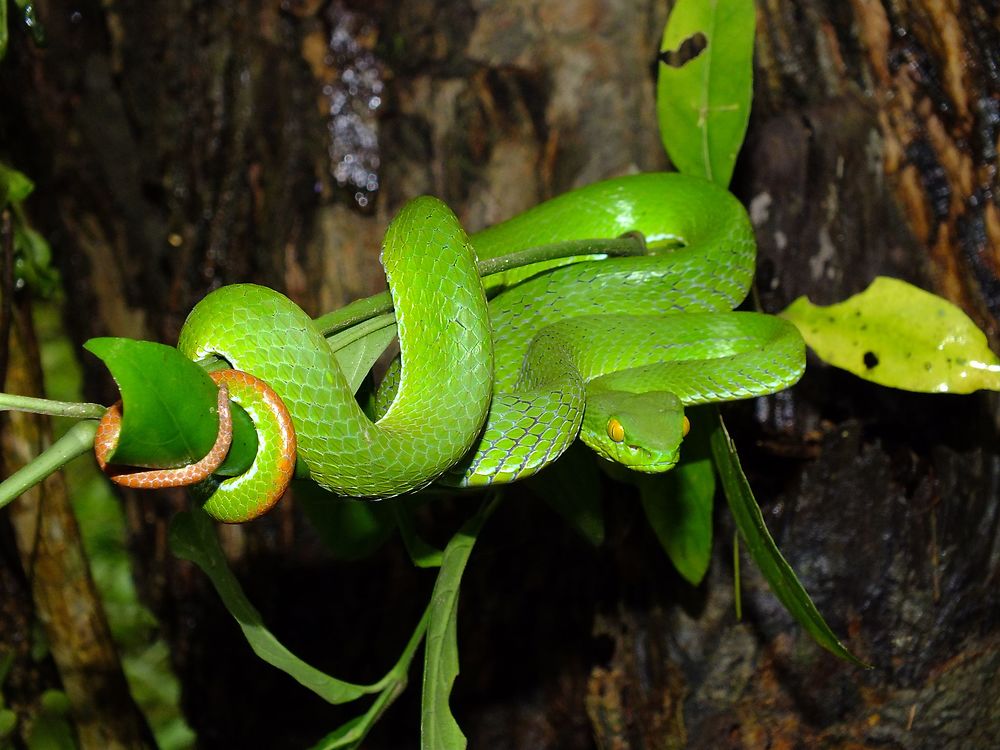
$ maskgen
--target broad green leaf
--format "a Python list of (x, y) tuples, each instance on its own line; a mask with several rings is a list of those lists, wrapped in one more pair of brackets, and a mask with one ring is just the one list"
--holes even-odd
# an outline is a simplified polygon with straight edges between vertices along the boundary
[[(0, 208), (5, 207), (8, 202), (14, 204), (19, 203), (26, 199), (34, 189), (34, 184), (28, 177), (19, 171), (0, 162)], [(0, 4), (0, 24), (2, 24), (2, 18), (6, 4)]]
[[(722, 186), (728, 186), (748, 122), (752, 92), (755, 9), (753, 0), (678, 0), (669, 17), (662, 40), (657, 91), (657, 108), (661, 139), (671, 160), (680, 172), (704, 177)], [(675, 57), (689, 55), (702, 45), (700, 53), (685, 62), (678, 62)]]
[(944, 299), (897, 279), (878, 276), (866, 290), (840, 303), (825, 307), (812, 305), (806, 297), (797, 298), (781, 315), (796, 325), (807, 343), (822, 360), (872, 382), (911, 391), (968, 393), (981, 389), (1000, 390), (1000, 360), (989, 348), (986, 337), (960, 309)]
[(729, 507), (737, 527), (745, 540), (749, 553), (777, 598), (817, 643), (839, 657), (865, 667), (869, 666), (852, 655), (833, 633), (777, 547), (767, 528), (739, 462), (735, 447), (720, 416), (710, 439), (714, 459)]
[(218, 429), (217, 403), (218, 389), (202, 368), (183, 356), (175, 348), (151, 342), (117, 338), (98, 338), (87, 341), (84, 347), (100, 358), (109, 369), (122, 394), (123, 414), (119, 443), (111, 458), (116, 463), (140, 466), (168, 467), (184, 465), (197, 461), (209, 451), (216, 440)]
[(636, 475), (640, 498), (646, 517), (662, 546), (681, 575), (693, 585), (698, 585), (707, 571), (711, 556), (713, 532), (712, 526), (715, 477), (712, 465), (709, 437), (714, 425), (707, 410), (688, 408), (687, 413), (693, 425), (681, 448), (681, 461), (672, 471), (658, 475)]
[(572, 528), (589, 543), (596, 547), (603, 543), (605, 535), (600, 471), (593, 455), (587, 448), (577, 442), (570, 446), (559, 460), (525, 482), (526, 486), (568, 522)]
[[(339, 366), (352, 390), (356, 393), (365, 377), (396, 335), (395, 320), (390, 316), (383, 316), (388, 323), (376, 328), (366, 334), (354, 339), (344, 339), (344, 335), (352, 333), (352, 328), (329, 340)], [(383, 322), (381, 317), (378, 321)]]
[(218, 541), (214, 526), (205, 513), (199, 509), (177, 514), (172, 521), (169, 534), (169, 544), (174, 555), (194, 563), (209, 577), (230, 614), (234, 617), (254, 652), (264, 661), (284, 672), (328, 702), (334, 704), (346, 703), (382, 689), (382, 685), (357, 685), (334, 678), (309, 665), (294, 655), (265, 627), (260, 614), (248, 600), (228, 565)]
[(377, 502), (347, 498), (335, 494), (308, 480), (297, 480), (292, 485), (295, 502), (303, 511), (316, 532), (337, 559), (356, 560), (372, 555), (389, 537), (396, 526), (392, 506), (395, 501)]
[(450, 711), (449, 700), (454, 681), (459, 671), (456, 627), (460, 581), (478, 533), (498, 502), (494, 499), (490, 501), (456, 533), (447, 546), (433, 591), (425, 652), (425, 663), (422, 690), (421, 731), (421, 750), (463, 750), (468, 742)]

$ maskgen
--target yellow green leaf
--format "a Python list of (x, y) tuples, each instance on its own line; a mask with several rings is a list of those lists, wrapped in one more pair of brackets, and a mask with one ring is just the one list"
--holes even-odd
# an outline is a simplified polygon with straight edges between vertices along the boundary
[(825, 307), (813, 305), (805, 296), (795, 300), (781, 315), (797, 326), (806, 342), (823, 361), (878, 384), (919, 392), (969, 393), (981, 389), (1000, 390), (1000, 360), (989, 348), (986, 337), (963, 311), (946, 300), (900, 280), (878, 276), (866, 290), (840, 303)]

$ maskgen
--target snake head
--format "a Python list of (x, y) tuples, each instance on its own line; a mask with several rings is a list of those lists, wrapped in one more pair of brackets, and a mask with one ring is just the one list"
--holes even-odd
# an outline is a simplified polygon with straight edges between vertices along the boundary
[(655, 391), (635, 394), (619, 391), (607, 391), (592, 393), (588, 391), (586, 406), (580, 438), (603, 458), (620, 464), (630, 469), (647, 473), (660, 473), (671, 469), (678, 462), (680, 445), (689, 425), (679, 398), (671, 392)]

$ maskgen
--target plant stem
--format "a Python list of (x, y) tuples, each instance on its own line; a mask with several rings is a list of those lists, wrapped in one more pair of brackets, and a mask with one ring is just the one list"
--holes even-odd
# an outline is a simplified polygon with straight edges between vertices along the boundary
[(75, 458), (92, 449), (98, 423), (90, 418), (74, 425), (60, 438), (41, 454), (5, 480), (0, 485), (0, 509)]
[[(643, 255), (648, 252), (644, 238), (637, 234), (628, 234), (619, 238), (567, 241), (538, 246), (478, 262), (479, 275), (484, 278), (515, 268), (548, 261), (590, 255), (596, 260), (608, 257), (621, 257)], [(386, 291), (350, 303), (316, 318), (314, 322), (324, 336), (329, 338), (334, 350), (342, 348), (373, 331), (394, 324), (394, 312), (390, 293)], [(210, 372), (227, 366), (224, 361), (213, 355), (198, 360), (198, 364)], [(349, 330), (357, 328), (341, 339), (338, 335)], [(375, 321), (368, 326), (360, 327), (364, 322)]]
[(107, 408), (99, 404), (57, 401), (13, 394), (0, 393), (0, 411), (12, 410), (80, 419), (101, 419)]
[[(640, 255), (646, 254), (647, 250), (643, 237), (636, 235), (628, 235), (620, 238), (569, 241), (543, 245), (484, 260), (478, 262), (479, 275), (484, 278), (511, 269), (543, 262), (591, 254), (596, 259), (612, 256), (616, 257)], [(325, 314), (315, 319), (315, 323), (324, 336), (330, 336), (374, 317), (392, 312), (392, 302), (388, 291), (350, 303), (334, 311)]]

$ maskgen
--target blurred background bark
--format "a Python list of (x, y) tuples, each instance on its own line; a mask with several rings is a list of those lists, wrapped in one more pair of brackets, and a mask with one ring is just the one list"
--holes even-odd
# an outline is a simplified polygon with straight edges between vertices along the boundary
[[(149, 3), (36, 2), (49, 42), (41, 51), (16, 29), (0, 73), (0, 155), (37, 181), (31, 216), (52, 244), (65, 286), (64, 325), (76, 344), (99, 334), (174, 341), (190, 306), (218, 284), (249, 280), (278, 287), (315, 315), (383, 287), (377, 247), (385, 225), (406, 199), (429, 191), (448, 202), (472, 231), (564, 190), (619, 173), (665, 168), (654, 112), (655, 55), (670, 3), (651, 0), (408, 0), (404, 3), (291, 0)], [(743, 565), (744, 622), (733, 618), (731, 526), (726, 510), (718, 512), (716, 554), (706, 583), (693, 590), (674, 572), (645, 524), (631, 490), (607, 482), (608, 539), (592, 550), (531, 496), (513, 492), (481, 536), (463, 587), (459, 625), (462, 671), (452, 703), (472, 747), (549, 748), (983, 748), (1000, 735), (1000, 667), (997, 403), (993, 396), (922, 396), (880, 389), (813, 362), (802, 384), (788, 392), (726, 411), (749, 476), (779, 545), (836, 631), (876, 669), (859, 671), (817, 649), (784, 612), (750, 565)], [(959, 304), (1000, 344), (1000, 217), (997, 204), (997, 150), (1000, 133), (1000, 33), (997, 3), (950, 0), (758, 0), (757, 65), (752, 123), (732, 188), (751, 210), (761, 250), (756, 292), (765, 311), (778, 311), (801, 293), (826, 304), (863, 289), (877, 273), (906, 278)], [(227, 552), (264, 618), (294, 651), (341, 676), (365, 680), (387, 668), (430, 593), (430, 575), (412, 570), (395, 540), (364, 562), (335, 563), (291, 502), (251, 526), (223, 529)], [(200, 573), (169, 555), (165, 526), (184, 497), (124, 494), (136, 579), (172, 643), (188, 716), (204, 747), (303, 747), (346, 717), (254, 659)], [(418, 697), (411, 687), (365, 747), (415, 747)], [(109, 377), (86, 359), (88, 398), (108, 403), (116, 398)], [(440, 511), (450, 521), (466, 511), (459, 503)]]

